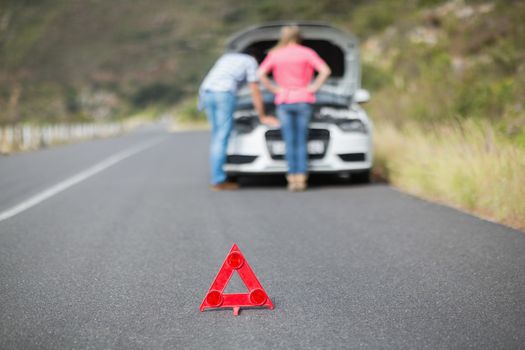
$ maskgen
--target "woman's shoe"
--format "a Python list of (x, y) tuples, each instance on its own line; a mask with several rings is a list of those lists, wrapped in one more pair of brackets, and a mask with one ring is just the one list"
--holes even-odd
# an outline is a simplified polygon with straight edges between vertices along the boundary
[(297, 176), (294, 174), (290, 174), (286, 176), (288, 184), (287, 189), (290, 191), (296, 191), (297, 184), (296, 186), (297, 180)]
[(295, 177), (296, 180), (295, 185), (295, 190), (298, 191), (302, 191), (306, 190), (307, 186), (307, 182), (308, 178), (306, 174), (297, 174)]

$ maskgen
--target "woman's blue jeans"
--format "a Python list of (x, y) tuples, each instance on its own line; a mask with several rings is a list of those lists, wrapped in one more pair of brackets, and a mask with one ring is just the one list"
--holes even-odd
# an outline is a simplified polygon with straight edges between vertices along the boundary
[(212, 184), (218, 184), (224, 182), (227, 176), (223, 169), (226, 160), (226, 156), (228, 141), (233, 125), (233, 115), (236, 103), (236, 96), (234, 92), (226, 92), (204, 91), (202, 98), (203, 105), (209, 121), (211, 125), (211, 135), (210, 156), (211, 180)]
[(312, 114), (312, 105), (307, 103), (293, 103), (291, 104), (281, 104), (277, 106), (277, 115), (281, 123), (281, 132), (285, 141), (286, 149), (285, 157), (288, 162), (288, 174), (306, 174), (308, 166), (308, 159), (307, 142), (309, 122)]

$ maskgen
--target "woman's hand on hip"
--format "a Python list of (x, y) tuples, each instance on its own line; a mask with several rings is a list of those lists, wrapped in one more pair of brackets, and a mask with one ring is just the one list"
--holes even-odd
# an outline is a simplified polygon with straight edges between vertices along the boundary
[(312, 84), (308, 85), (306, 89), (307, 89), (308, 92), (312, 93), (316, 93), (319, 89), (319, 87), (315, 84)]

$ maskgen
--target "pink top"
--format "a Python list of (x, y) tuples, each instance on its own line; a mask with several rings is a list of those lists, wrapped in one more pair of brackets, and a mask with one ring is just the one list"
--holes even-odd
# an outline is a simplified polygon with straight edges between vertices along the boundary
[(272, 71), (274, 80), (284, 90), (275, 96), (275, 104), (306, 103), (315, 103), (315, 94), (307, 91), (307, 87), (310, 83), (313, 77), (314, 69), (318, 71), (325, 63), (313, 49), (297, 44), (291, 44), (284, 47), (271, 51), (260, 65), (260, 70), (266, 73)]

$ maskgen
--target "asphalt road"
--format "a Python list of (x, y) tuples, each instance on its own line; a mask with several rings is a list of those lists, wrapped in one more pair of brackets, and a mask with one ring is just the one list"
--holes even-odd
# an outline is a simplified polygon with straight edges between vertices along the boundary
[[(421, 349), (500, 349), (525, 348), (525, 234), (403, 194), (385, 185), (353, 185), (320, 181), (306, 193), (288, 193), (279, 181), (246, 182), (240, 191), (215, 193), (207, 185), (207, 132), (169, 134), (154, 128), (118, 138), (88, 142), (0, 158), (0, 213), (5, 211), (113, 155), (149, 141), (148, 147), (0, 222), (0, 349), (253, 349), (289, 348), (300, 349), (358, 348)], [(232, 243), (237, 242), (275, 305), (275, 310), (248, 309), (235, 318), (230, 310), (199, 312), (199, 305)], [(239, 291), (243, 287), (236, 279), (228, 291)]]

